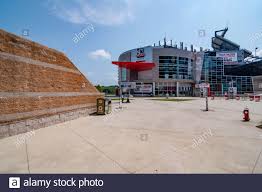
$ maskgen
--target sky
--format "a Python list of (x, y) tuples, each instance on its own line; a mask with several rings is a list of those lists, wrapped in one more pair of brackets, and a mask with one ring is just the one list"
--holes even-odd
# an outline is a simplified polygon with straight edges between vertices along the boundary
[(202, 47), (211, 49), (211, 39), (214, 35), (214, 31), (228, 27), (229, 31), (226, 35), (227, 38), (239, 44), (243, 48), (253, 51), (258, 47), (257, 54), (262, 55), (262, 0), (251, 0), (247, 1), (241, 0), (163, 0), (159, 1), (153, 0), (48, 0), (44, 1), (36, 0), (0, 0), (0, 28), (7, 31), (34, 41), (63, 52), (67, 55), (83, 74), (95, 85), (113, 85), (117, 84), (117, 67), (111, 64), (112, 61), (118, 60), (119, 55), (125, 51), (136, 48), (154, 44), (166, 37), (168, 41), (172, 39), (175, 43), (183, 42), (188, 47), (192, 44), (197, 47)]

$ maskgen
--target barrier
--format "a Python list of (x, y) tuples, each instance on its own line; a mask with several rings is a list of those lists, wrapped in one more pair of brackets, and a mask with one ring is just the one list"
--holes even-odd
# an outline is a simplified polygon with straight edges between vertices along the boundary
[(227, 93), (224, 94), (225, 100), (229, 100), (229, 98)]
[(260, 102), (260, 98), (261, 100), (260, 96), (254, 96), (255, 98), (255, 102)]

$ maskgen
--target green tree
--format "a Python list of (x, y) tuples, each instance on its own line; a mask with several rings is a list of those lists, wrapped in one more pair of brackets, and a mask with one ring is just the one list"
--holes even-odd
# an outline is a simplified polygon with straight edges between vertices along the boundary
[(95, 86), (96, 88), (99, 92), (103, 92), (103, 89), (102, 88), (99, 84)]

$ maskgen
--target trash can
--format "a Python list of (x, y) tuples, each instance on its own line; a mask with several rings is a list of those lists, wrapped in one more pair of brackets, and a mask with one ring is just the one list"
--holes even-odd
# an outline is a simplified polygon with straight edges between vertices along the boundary
[(106, 99), (105, 102), (105, 112), (106, 114), (110, 114), (112, 110), (112, 103), (111, 99)]
[(103, 98), (98, 98), (97, 101), (97, 115), (105, 115), (105, 99)]
[(112, 109), (112, 103), (110, 99), (98, 98), (97, 101), (97, 115), (105, 115), (111, 113)]

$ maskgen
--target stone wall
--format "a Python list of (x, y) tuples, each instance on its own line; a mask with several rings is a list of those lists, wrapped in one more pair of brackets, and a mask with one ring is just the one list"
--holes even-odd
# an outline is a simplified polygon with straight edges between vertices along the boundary
[(49, 126), (56, 124), (57, 124), (72, 120), (82, 117), (87, 116), (92, 113), (96, 112), (96, 108), (91, 107), (91, 108), (76, 109), (76, 110), (62, 112), (60, 113), (55, 113), (54, 115), (46, 116), (39, 116), (38, 118), (34, 118), (22, 120), (20, 121), (3, 124), (0, 125), (0, 139), (3, 138), (15, 135), (24, 133)]
[[(30, 129), (34, 129), (47, 126), (53, 123), (61, 122), (72, 119), (62, 116), (68, 113), (74, 113), (73, 117), (76, 118), (79, 116), (86, 115), (94, 111), (96, 107), (96, 99), (103, 96), (85, 77), (63, 53), (4, 31), (0, 29), (0, 138), (28, 131)], [(43, 119), (49, 123), (42, 123)], [(30, 122), (34, 122), (32, 126)]]

